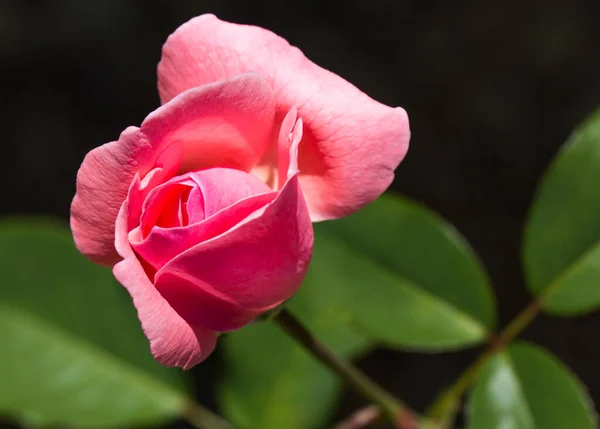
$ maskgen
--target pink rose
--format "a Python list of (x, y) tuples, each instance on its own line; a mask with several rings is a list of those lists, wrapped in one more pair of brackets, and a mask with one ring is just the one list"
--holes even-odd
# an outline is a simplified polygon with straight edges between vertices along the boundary
[(289, 299), (297, 290), (305, 275), (312, 253), (313, 235), (311, 221), (340, 218), (357, 210), (377, 198), (391, 184), (394, 170), (407, 152), (410, 131), (405, 110), (380, 104), (341, 78), (315, 65), (280, 37), (264, 29), (222, 22), (212, 15), (200, 16), (183, 25), (167, 39), (158, 69), (159, 91), (163, 105), (148, 116), (139, 127), (128, 127), (117, 140), (92, 150), (86, 157), (77, 176), (77, 191), (71, 207), (71, 227), (77, 248), (94, 262), (112, 267), (116, 277), (131, 294), (154, 357), (164, 365), (188, 368), (200, 362), (214, 350), (218, 333), (237, 329)]

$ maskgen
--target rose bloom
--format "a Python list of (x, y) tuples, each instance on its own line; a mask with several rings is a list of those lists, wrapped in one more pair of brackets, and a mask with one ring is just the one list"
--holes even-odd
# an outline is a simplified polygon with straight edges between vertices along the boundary
[(93, 262), (112, 267), (115, 277), (129, 291), (155, 358), (164, 365), (188, 368), (204, 360), (213, 350), (219, 333), (237, 329), (292, 297), (303, 280), (313, 251), (312, 222), (343, 217), (373, 201), (390, 185), (395, 169), (407, 151), (410, 132), (406, 111), (378, 103), (340, 77), (316, 65), (280, 37), (262, 28), (222, 22), (213, 15), (202, 15), (181, 26), (166, 41), (158, 68), (158, 85), (162, 106), (147, 116), (140, 127), (127, 127), (118, 139), (88, 152), (77, 175), (77, 191), (71, 206), (71, 227), (77, 248)]

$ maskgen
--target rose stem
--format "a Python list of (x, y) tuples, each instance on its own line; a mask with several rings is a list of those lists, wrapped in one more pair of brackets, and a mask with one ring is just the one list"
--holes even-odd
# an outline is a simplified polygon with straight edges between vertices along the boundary
[(338, 375), (364, 397), (378, 406), (387, 418), (400, 429), (418, 429), (417, 420), (413, 411), (354, 366), (346, 361), (341, 359), (310, 333), (291, 313), (284, 309), (272, 320), (300, 344), (319, 361)]
[(200, 429), (235, 429), (233, 425), (228, 422), (221, 417), (192, 400), (189, 400), (186, 405), (182, 418), (195, 428)]

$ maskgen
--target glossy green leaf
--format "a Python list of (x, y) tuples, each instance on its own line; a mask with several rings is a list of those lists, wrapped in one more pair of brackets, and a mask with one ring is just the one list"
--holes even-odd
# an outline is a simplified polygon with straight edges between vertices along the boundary
[(552, 313), (566, 315), (583, 313), (597, 308), (600, 304), (600, 195), (596, 187), (600, 180), (600, 109), (578, 128), (561, 150), (542, 180), (525, 229), (523, 254), (524, 266), (528, 287), (533, 293), (542, 297), (545, 309)]
[(470, 395), (468, 405), (469, 429), (593, 429), (598, 427), (596, 417), (590, 400), (585, 391), (584, 387), (575, 376), (558, 359), (539, 347), (519, 342), (509, 347), (507, 351), (498, 354), (485, 365), (481, 375)]
[(5, 220), (0, 223), (0, 271), (3, 275), (0, 296), (0, 414), (17, 419), (29, 425), (84, 427), (119, 427), (144, 424), (156, 424), (180, 415), (185, 405), (184, 384), (180, 371), (164, 368), (153, 360), (130, 298), (114, 280), (110, 270), (93, 265), (76, 251), (67, 228), (59, 223), (30, 219), (26, 220)]
[(376, 341), (400, 348), (433, 351), (465, 347), (483, 341), (495, 324), (494, 298), (488, 280), (479, 263), (468, 246), (456, 232), (442, 220), (421, 206), (399, 196), (384, 195), (376, 202), (348, 218), (315, 225), (315, 252), (306, 282), (313, 285), (315, 292), (314, 299), (323, 301), (337, 317), (357, 331)]

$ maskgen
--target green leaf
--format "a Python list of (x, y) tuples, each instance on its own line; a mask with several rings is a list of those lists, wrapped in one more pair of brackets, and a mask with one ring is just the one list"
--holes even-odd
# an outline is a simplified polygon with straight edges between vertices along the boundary
[(561, 150), (546, 173), (540, 186), (525, 229), (523, 252), (524, 268), (529, 290), (542, 298), (544, 307), (547, 311), (559, 315), (579, 314), (593, 310), (600, 305), (600, 195), (596, 187), (600, 180), (600, 110), (598, 110), (575, 132)]
[(556, 358), (538, 346), (517, 342), (495, 357), (485, 365), (481, 375), (469, 397), (468, 412), (470, 429), (590, 429), (597, 428), (597, 422), (591, 402), (579, 380)]
[(348, 218), (315, 225), (315, 252), (306, 282), (314, 291), (313, 299), (321, 301), (334, 317), (371, 339), (392, 346), (413, 350), (434, 351), (463, 347), (482, 342), (495, 325), (494, 297), (487, 278), (471, 250), (453, 228), (424, 208), (403, 197), (384, 195), (379, 200)]
[(161, 423), (181, 414), (186, 403), (183, 380), (180, 371), (164, 368), (153, 360), (130, 299), (121, 287), (114, 280), (111, 272), (87, 261), (73, 246), (69, 230), (60, 223), (40, 219), (16, 220), (0, 221), (0, 271), (2, 275), (0, 298), (0, 413), (32, 425), (50, 425), (80, 427), (109, 427)]

